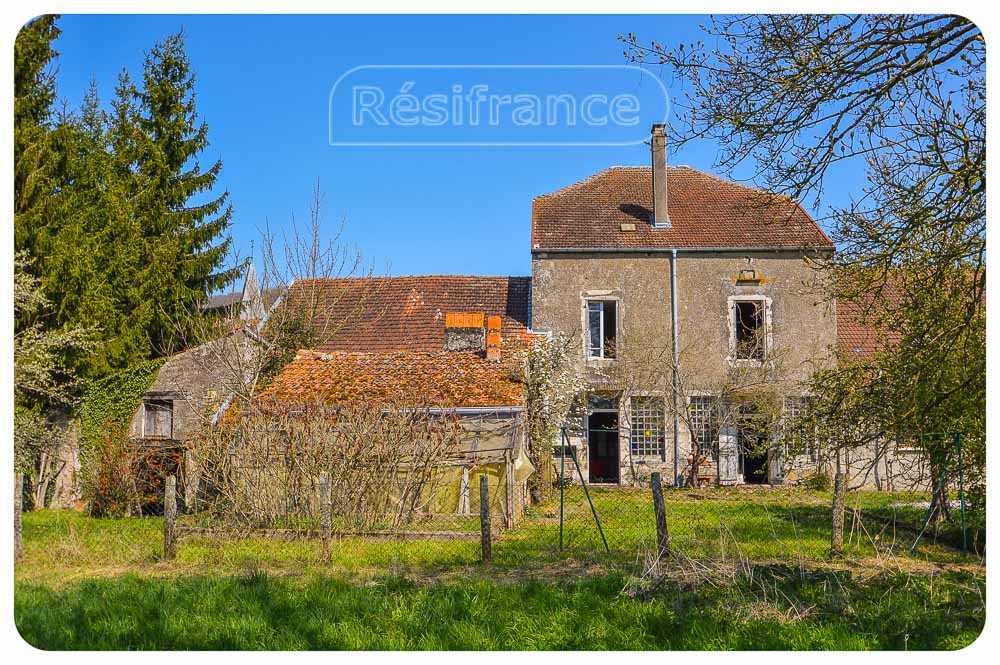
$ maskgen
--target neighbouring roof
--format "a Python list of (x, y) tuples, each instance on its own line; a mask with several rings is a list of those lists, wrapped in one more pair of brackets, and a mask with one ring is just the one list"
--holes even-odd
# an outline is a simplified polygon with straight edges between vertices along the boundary
[[(220, 294), (209, 297), (203, 307), (204, 310), (219, 310), (241, 304), (243, 295), (242, 290), (230, 293)], [(264, 309), (268, 311), (278, 298), (283, 289), (279, 288), (271, 288), (261, 291)]]
[[(687, 167), (681, 166), (667, 168), (668, 214), (671, 228), (654, 228), (650, 222), (653, 204), (651, 167), (612, 167), (558, 191), (534, 198), (532, 214), (532, 251), (560, 249), (628, 249), (796, 247), (834, 248), (833, 243), (797, 202), (777, 199), (771, 194)], [(623, 230), (622, 224), (635, 226), (633, 230)]]
[(837, 302), (837, 344), (840, 350), (850, 358), (856, 360), (868, 360), (881, 345), (883, 339), (876, 329), (866, 326), (862, 323), (863, 317), (863, 308), (855, 303), (841, 300)]
[[(896, 282), (890, 281), (873, 292), (851, 299), (838, 298), (836, 302), (837, 322), (837, 346), (846, 357), (855, 360), (870, 360), (876, 351), (898, 343), (902, 334), (896, 330), (880, 330), (877, 324), (870, 320), (868, 313), (869, 304), (877, 300), (886, 300), (898, 305), (902, 298), (901, 286)], [(842, 286), (851, 283), (851, 275), (842, 275), (839, 279)], [(856, 290), (857, 286), (848, 288)]]
[(327, 403), (348, 403), (358, 400), (387, 400), (396, 405), (431, 406), (454, 408), (525, 406), (523, 384), (517, 373), (516, 361), (507, 353), (503, 362), (487, 361), (482, 354), (471, 352), (443, 352), (398, 351), (389, 353), (359, 353), (299, 351), (295, 359), (281, 370), (269, 388), (259, 396), (261, 402), (272, 400), (285, 403), (308, 402), (318, 399)]
[(445, 318), (448, 312), (482, 313), (486, 316), (501, 316), (502, 322), (501, 333), (505, 342), (516, 342), (525, 338), (529, 324), (530, 277), (442, 276), (423, 276), (321, 279), (295, 281), (290, 288), (287, 301), (291, 306), (313, 301), (315, 314), (311, 320), (319, 341), (316, 350), (350, 352), (443, 351), (445, 340)]

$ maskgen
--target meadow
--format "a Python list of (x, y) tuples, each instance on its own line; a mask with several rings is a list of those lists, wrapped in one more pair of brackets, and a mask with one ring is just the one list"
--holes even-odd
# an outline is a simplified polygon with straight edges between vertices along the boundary
[[(561, 551), (557, 500), (531, 509), (524, 522), (495, 541), (493, 564), (482, 565), (476, 540), (379, 542), (347, 538), (333, 542), (326, 561), (319, 542), (264, 539), (184, 538), (175, 561), (163, 561), (161, 519), (97, 519), (70, 512), (37, 512), (24, 515), (25, 559), (15, 567), (15, 620), (26, 641), (43, 649), (937, 649), (961, 648), (975, 640), (985, 620), (985, 565), (979, 556), (962, 557), (949, 527), (928, 535), (913, 555), (908, 551), (922, 518), (919, 495), (852, 493), (849, 500), (844, 554), (829, 556), (829, 494), (781, 488), (665, 492), (672, 555), (658, 560), (651, 547), (656, 533), (648, 491), (593, 488), (593, 497), (611, 552), (607, 553), (583, 494), (568, 490)], [(970, 518), (977, 547), (983, 542), (982, 529)]]

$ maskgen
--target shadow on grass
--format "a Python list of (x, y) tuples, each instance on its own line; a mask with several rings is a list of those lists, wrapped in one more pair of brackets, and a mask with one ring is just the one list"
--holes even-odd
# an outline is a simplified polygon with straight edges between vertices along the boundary
[(971, 643), (982, 629), (984, 613), (982, 578), (953, 572), (931, 578), (895, 573), (858, 582), (844, 574), (775, 566), (757, 568), (752, 576), (738, 576), (732, 584), (664, 582), (649, 590), (623, 594), (630, 582), (620, 575), (599, 575), (562, 583), (531, 581), (509, 584), (470, 579), (424, 585), (401, 577), (386, 577), (359, 584), (319, 576), (275, 578), (259, 572), (226, 577), (147, 578), (136, 576), (89, 580), (59, 590), (25, 583), (16, 587), (15, 620), (22, 637), (42, 649), (611, 649), (955, 649)]

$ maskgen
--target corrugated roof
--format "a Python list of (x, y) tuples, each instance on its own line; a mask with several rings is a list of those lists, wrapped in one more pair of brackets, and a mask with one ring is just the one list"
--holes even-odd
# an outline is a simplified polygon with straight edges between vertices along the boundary
[(555, 192), (534, 198), (532, 216), (532, 250), (571, 249), (643, 249), (751, 247), (814, 247), (833, 248), (832, 242), (798, 203), (687, 167), (667, 167), (668, 211), (671, 228), (654, 228), (650, 222), (653, 204), (651, 167), (612, 167)]

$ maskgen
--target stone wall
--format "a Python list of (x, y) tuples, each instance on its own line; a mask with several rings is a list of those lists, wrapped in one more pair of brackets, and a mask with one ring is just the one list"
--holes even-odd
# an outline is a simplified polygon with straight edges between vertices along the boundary
[[(751, 297), (765, 303), (768, 311), (769, 377), (776, 382), (779, 395), (797, 396), (804, 392), (800, 384), (816, 369), (830, 365), (836, 338), (835, 306), (829, 301), (821, 276), (808, 256), (795, 252), (762, 251), (734, 253), (679, 253), (677, 266), (678, 322), (682, 390), (686, 395), (715, 394), (743, 361), (734, 360), (732, 349), (733, 325), (730, 313), (733, 299)], [(642, 348), (647, 364), (653, 355), (647, 351), (657, 349), (666, 366), (659, 377), (668, 377), (671, 360), (671, 267), (668, 253), (550, 253), (538, 252), (533, 255), (532, 282), (532, 329), (574, 335), (579, 339), (578, 367), (596, 390), (604, 386), (607, 373), (615, 374), (614, 365), (626, 366), (631, 353)], [(586, 300), (592, 298), (618, 300), (619, 339), (617, 360), (587, 359), (585, 347)], [(628, 399), (621, 399), (619, 419), (621, 483), (641, 481), (654, 470), (663, 470), (671, 478), (673, 465), (672, 418), (667, 407), (664, 456), (653, 458), (632, 457), (628, 431)], [(670, 385), (642, 385), (641, 371), (633, 374), (641, 379), (628, 385), (632, 394), (670, 394)], [(580, 422), (572, 439), (582, 464), (587, 464), (586, 423)], [(682, 421), (680, 431), (680, 465), (684, 474), (691, 451), (690, 434)], [(713, 476), (715, 468), (704, 468), (702, 475)]]

